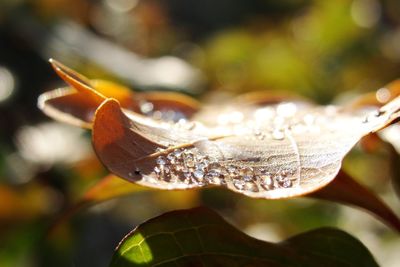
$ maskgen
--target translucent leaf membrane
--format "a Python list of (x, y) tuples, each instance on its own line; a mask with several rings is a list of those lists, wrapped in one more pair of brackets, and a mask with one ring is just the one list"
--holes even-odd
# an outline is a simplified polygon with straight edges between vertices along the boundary
[(201, 112), (190, 121), (174, 123), (157, 121), (129, 112), (122, 110), (118, 102), (107, 98), (97, 110), (93, 128), (93, 143), (98, 156), (108, 169), (119, 176), (146, 186), (167, 189), (177, 189), (199, 187), (210, 185), (219, 185), (252, 197), (269, 198), (280, 198), (296, 196), (314, 191), (330, 182), (339, 171), (343, 157), (364, 135), (382, 128), (398, 116), (399, 98), (374, 111), (367, 110), (343, 111), (334, 106), (322, 107), (290, 102), (258, 108), (247, 106), (227, 106), (211, 107), (209, 111)]
[(279, 243), (273, 243), (261, 241), (248, 236), (226, 222), (216, 213), (204, 208), (195, 208), (197, 209), (173, 211), (152, 219), (140, 225), (123, 239), (119, 245), (111, 261), (110, 267), (135, 266), (234, 266), (307, 266), (311, 267), (324, 266), (363, 266), (367, 267), (378, 266), (372, 255), (362, 243), (347, 233), (333, 228), (323, 228), (300, 234)]

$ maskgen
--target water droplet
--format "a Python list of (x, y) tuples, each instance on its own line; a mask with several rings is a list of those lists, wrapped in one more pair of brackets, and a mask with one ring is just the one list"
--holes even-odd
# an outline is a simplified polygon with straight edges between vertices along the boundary
[(176, 114), (175, 116), (175, 111), (171, 110), (167, 110), (165, 111), (166, 110), (162, 111), (162, 120), (172, 122), (176, 121), (175, 120)]
[(200, 162), (196, 164), (196, 169), (203, 170), (207, 167), (207, 164), (203, 161)]
[(186, 179), (190, 179), (192, 176), (191, 172), (189, 171), (184, 171), (183, 174)]
[(255, 130), (254, 128), (254, 134), (256, 137), (257, 138), (260, 140), (264, 140), (265, 138), (265, 134), (263, 134), (263, 133), (260, 129), (256, 128)]
[(275, 176), (275, 179), (278, 184), (278, 186), (285, 188), (288, 188), (292, 186), (292, 181), (287, 177), (288, 175), (289, 174), (285, 171), (283, 171), (279, 173)]
[(216, 183), (218, 182), (219, 184), (219, 177), (221, 173), (222, 172), (218, 169), (212, 169), (208, 171), (206, 175), (206, 179), (211, 183)]
[(176, 172), (171, 171), (170, 174), (170, 182), (175, 183), (176, 183), (179, 177)]
[(186, 155), (184, 156), (193, 156), (193, 152), (192, 151), (194, 150), (186, 149), (182, 152)]
[(195, 160), (194, 162), (193, 158), (186, 158), (185, 161), (185, 165), (189, 168), (194, 168), (195, 164)]
[(193, 130), (195, 127), (196, 129), (197, 123), (192, 121), (192, 122), (187, 123), (185, 126), (186, 129), (189, 130)]
[(161, 111), (157, 110), (153, 112), (152, 117), (153, 119), (157, 120), (161, 120), (163, 115), (163, 113)]
[(219, 168), (215, 168), (213, 169), (212, 169), (208, 172), (212, 175), (218, 177), (222, 174), (222, 170)]
[(272, 133), (272, 138), (275, 140), (283, 140), (285, 137), (285, 135), (283, 131), (279, 129), (275, 129)]
[(231, 174), (234, 174), (236, 171), (236, 167), (234, 165), (230, 165), (227, 167), (227, 171)]
[(234, 186), (239, 190), (243, 190), (246, 183), (244, 183), (246, 182), (240, 179), (235, 179), (233, 182)]
[(391, 97), (391, 93), (389, 89), (385, 88), (380, 88), (376, 93), (376, 98), (379, 102), (383, 104), (389, 101)]
[(166, 166), (163, 168), (165, 174), (166, 172), (167, 174), (170, 172), (170, 168)]
[(145, 101), (140, 104), (140, 111), (144, 114), (148, 115), (149, 114), (153, 111), (154, 107), (154, 105), (150, 102)]
[(272, 179), (270, 175), (265, 174), (260, 176), (261, 184), (266, 187), (269, 188), (271, 187), (273, 183), (272, 184)]
[(291, 180), (290, 180), (286, 178), (286, 179), (283, 180), (281, 184), (282, 187), (287, 188), (291, 187), (292, 185), (292, 184)]
[(156, 174), (160, 174), (161, 173), (161, 169), (157, 166), (155, 168), (154, 166), (154, 171)]
[(206, 155), (203, 159), (203, 161), (207, 166), (211, 163), (215, 163), (218, 161), (214, 158), (211, 158), (207, 156)]
[(221, 181), (222, 180), (218, 177), (212, 176), (208, 176), (206, 177), (208, 182), (208, 183), (218, 185), (222, 184)]
[(176, 160), (176, 158), (174, 154), (173, 153), (169, 153), (167, 156), (167, 159), (171, 162), (169, 163), (174, 164)]
[(184, 168), (184, 166), (180, 163), (175, 163), (173, 166), (176, 171), (182, 171)]
[(204, 175), (204, 172), (201, 170), (200, 169), (196, 169), (193, 173), (194, 177), (198, 179), (203, 179)]
[(159, 156), (156, 161), (157, 164), (159, 165), (163, 165), (167, 164), (167, 161), (165, 157), (163, 156)]
[(183, 152), (181, 151), (183, 150), (177, 149), (176, 150), (175, 149), (173, 153), (176, 158), (180, 158)]
[(245, 189), (245, 190), (253, 192), (257, 192), (259, 191), (257, 187), (254, 183), (250, 182), (246, 182), (244, 187)]
[(239, 177), (240, 175), (245, 182), (249, 182), (253, 180), (253, 176), (254, 174), (252, 169), (248, 167), (244, 167), (239, 170)]

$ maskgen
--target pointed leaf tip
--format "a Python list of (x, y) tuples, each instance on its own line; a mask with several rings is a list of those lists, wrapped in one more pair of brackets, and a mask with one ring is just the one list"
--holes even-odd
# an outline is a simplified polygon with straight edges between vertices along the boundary
[(48, 60), (51, 64), (56, 73), (66, 82), (78, 90), (83, 87), (83, 88), (88, 89), (92, 89), (92, 86), (90, 80), (86, 77), (79, 73), (66, 66), (58, 61), (53, 59)]

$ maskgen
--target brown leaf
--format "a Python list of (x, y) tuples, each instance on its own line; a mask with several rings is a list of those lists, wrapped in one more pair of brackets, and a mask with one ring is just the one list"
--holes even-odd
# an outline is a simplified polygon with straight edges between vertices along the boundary
[(376, 134), (371, 134), (363, 138), (360, 143), (363, 149), (369, 153), (379, 153), (379, 150), (382, 150), (386, 151), (387, 156), (390, 161), (390, 171), (391, 181), (394, 191), (399, 199), (400, 197), (400, 149), (400, 124), (395, 124), (388, 127)]
[[(332, 106), (324, 107), (313, 106), (302, 103), (283, 103), (262, 108), (250, 106), (235, 107), (227, 106), (211, 107), (212, 112), (206, 112), (207, 116), (202, 115), (193, 117), (198, 121), (183, 123), (159, 122), (136, 114), (123, 111), (116, 100), (107, 99), (97, 110), (93, 128), (93, 143), (98, 156), (109, 170), (119, 176), (146, 186), (167, 189), (172, 189), (200, 187), (207, 185), (219, 185), (252, 197), (269, 198), (281, 198), (297, 196), (312, 192), (328, 184), (337, 174), (341, 166), (342, 159), (360, 138), (369, 133), (378, 130), (397, 118), (400, 105), (400, 99), (396, 99), (378, 110), (365, 110), (343, 111)], [(215, 117), (208, 114), (220, 114)]]
[(358, 98), (350, 104), (351, 108), (356, 108), (368, 106), (382, 106), (382, 105), (387, 103), (395, 98), (400, 95), (400, 79), (392, 82), (384, 86), (375, 92), (373, 92), (363, 95), (362, 96)]
[(333, 181), (323, 188), (307, 196), (311, 197), (328, 200), (358, 207), (363, 209), (369, 212), (394, 229), (400, 232), (400, 221), (396, 214), (378, 197), (372, 192), (360, 184), (345, 172), (341, 171)]
[(168, 114), (164, 119), (174, 120), (176, 121), (182, 118), (187, 118), (191, 116), (198, 110), (199, 106), (197, 101), (185, 95), (171, 92), (134, 93), (128, 88), (118, 84), (107, 81), (99, 80), (90, 80), (82, 75), (56, 61), (51, 59), (50, 61), (57, 74), (66, 82), (71, 86), (54, 90), (43, 94), (39, 97), (38, 106), (49, 116), (61, 121), (77, 126), (85, 128), (91, 128), (95, 112), (98, 106), (107, 98), (111, 97), (119, 101), (122, 108), (145, 115), (157, 117), (161, 114)]

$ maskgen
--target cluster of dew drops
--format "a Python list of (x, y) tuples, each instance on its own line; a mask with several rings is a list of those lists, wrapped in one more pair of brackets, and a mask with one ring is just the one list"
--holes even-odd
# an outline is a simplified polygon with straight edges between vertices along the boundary
[(154, 175), (149, 178), (149, 182), (157, 183), (164, 182), (175, 185), (179, 185), (182, 187), (196, 187), (206, 185), (222, 185), (240, 191), (260, 192), (280, 188), (289, 188), (294, 184), (289, 178), (292, 173), (282, 171), (273, 174), (262, 168), (244, 167), (246, 166), (239, 167), (232, 164), (220, 163), (215, 159), (200, 153), (197, 148), (188, 148), (186, 149), (176, 149), (168, 153), (164, 153), (160, 148), (157, 152), (161, 154), (156, 159), (156, 165), (153, 170)]

